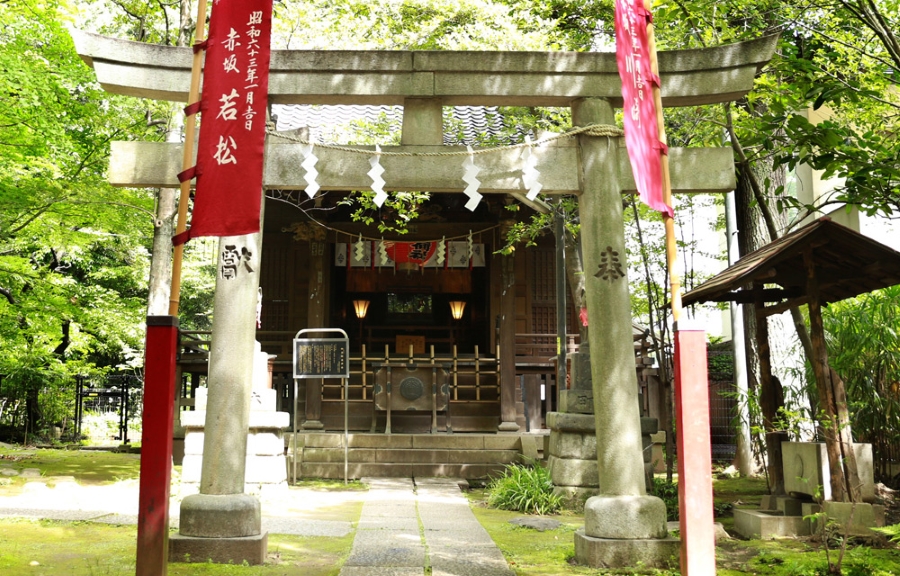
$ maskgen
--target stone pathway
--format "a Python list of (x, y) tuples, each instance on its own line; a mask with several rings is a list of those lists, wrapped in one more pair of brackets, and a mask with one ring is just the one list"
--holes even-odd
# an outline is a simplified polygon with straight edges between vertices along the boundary
[[(24, 485), (20, 495), (0, 497), (0, 518), (15, 517), (27, 517), (71, 521), (86, 521), (125, 525), (137, 524), (138, 512), (139, 484), (137, 480), (121, 481), (111, 485), (95, 486), (79, 486), (73, 477), (64, 476), (50, 477), (22, 473), (25, 477), (36, 478)], [(320, 519), (318, 509), (365, 499), (365, 492), (313, 492), (301, 490), (286, 491), (276, 502), (264, 501), (262, 508), (262, 530), (270, 533), (310, 536), (344, 537), (353, 530), (351, 521)], [(170, 503), (169, 518), (170, 527), (179, 528), (179, 498), (173, 497)]]
[[(342, 576), (514, 576), (502, 554), (473, 514), (457, 480), (442, 478), (399, 479), (394, 478), (365, 478), (368, 492), (316, 492), (292, 490), (275, 505), (263, 502), (262, 528), (269, 533), (341, 537), (352, 532), (352, 522), (321, 519), (318, 508), (363, 500), (363, 506), (350, 556), (340, 572)], [(41, 477), (37, 469), (21, 475), (35, 478), (25, 484), (20, 495), (0, 497), (0, 517), (31, 517), (74, 521), (78, 520), (119, 524), (136, 524), (137, 518), (138, 480), (129, 480), (103, 486), (80, 486), (70, 477)], [(178, 527), (178, 502), (174, 498), (170, 507), (170, 526)]]
[(363, 478), (370, 488), (363, 508), (350, 556), (340, 572), (340, 576), (421, 576), (429, 572), (433, 576), (514, 576), (513, 572), (488, 534), (477, 521), (456, 480), (424, 478), (412, 480), (404, 479)]

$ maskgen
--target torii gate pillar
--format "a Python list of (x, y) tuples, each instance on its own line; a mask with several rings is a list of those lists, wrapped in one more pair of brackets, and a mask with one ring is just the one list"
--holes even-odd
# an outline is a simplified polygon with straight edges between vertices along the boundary
[[(615, 567), (634, 566), (638, 561), (649, 567), (665, 567), (672, 556), (678, 555), (679, 541), (667, 536), (665, 503), (660, 499), (645, 493), (637, 378), (635, 370), (622, 203), (622, 189), (618, 171), (618, 144), (607, 139), (582, 135), (579, 139), (581, 194), (579, 205), (590, 341), (599, 480), (599, 495), (589, 498), (585, 505), (585, 527), (575, 535), (576, 558), (583, 564)], [(572, 107), (573, 125), (615, 124), (613, 106), (605, 99), (589, 98), (575, 101)]]

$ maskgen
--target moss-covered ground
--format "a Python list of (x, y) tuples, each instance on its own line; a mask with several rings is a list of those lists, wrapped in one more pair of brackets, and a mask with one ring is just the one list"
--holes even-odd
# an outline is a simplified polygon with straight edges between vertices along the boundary
[[(134, 574), (136, 527), (94, 523), (0, 518), (0, 575), (103, 575)], [(522, 514), (487, 508), (483, 489), (468, 493), (475, 515), (490, 534), (518, 576), (587, 575), (640, 573), (637, 568), (613, 571), (574, 565), (574, 531), (583, 525), (583, 516), (570, 512), (551, 516), (562, 524), (556, 529), (540, 532), (509, 523)], [(269, 557), (265, 566), (227, 566), (208, 564), (169, 564), (169, 574), (189, 576), (210, 574), (335, 576), (351, 550), (354, 533), (341, 538), (269, 535)], [(728, 539), (717, 545), (717, 564), (719, 576), (751, 575), (768, 576), (826, 576), (828, 559), (821, 538), (800, 538), (765, 541)], [(138, 477), (139, 461), (135, 454), (87, 451), (47, 450), (26, 450), (0, 447), (0, 467), (39, 468), (47, 480), (60, 476), (71, 476), (82, 485), (104, 485)], [(856, 539), (847, 548), (842, 564), (844, 576), (900, 576), (900, 548), (875, 535), (863, 540)], [(732, 509), (736, 507), (756, 507), (766, 490), (765, 480), (757, 478), (715, 479), (714, 494), (717, 518), (727, 529), (733, 525)], [(341, 506), (331, 506), (326, 497), (338, 491), (366, 489), (357, 482), (345, 487), (342, 482), (305, 481), (301, 488), (320, 494), (323, 506), (289, 512), (322, 519), (357, 521), (362, 504), (358, 500)], [(26, 479), (0, 475), (0, 497), (18, 495)], [(833, 563), (837, 559), (839, 541), (832, 539), (827, 553)], [(663, 575), (678, 575), (677, 566), (669, 570), (651, 570), (644, 573)]]
[[(87, 522), (64, 522), (24, 519), (0, 519), (0, 574), (8, 576), (122, 576), (135, 574), (135, 557), (136, 527), (110, 525)], [(168, 573), (173, 576), (225, 575), (281, 576), (286, 575), (321, 576), (337, 576), (354, 540), (352, 533), (344, 537), (304, 537), (270, 534), (268, 538), (268, 560), (264, 566), (234, 566), (200, 563), (181, 563), (169, 564)]]

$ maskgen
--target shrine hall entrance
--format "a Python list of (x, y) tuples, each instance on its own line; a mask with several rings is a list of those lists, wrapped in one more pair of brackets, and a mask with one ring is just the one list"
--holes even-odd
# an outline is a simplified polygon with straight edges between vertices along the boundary
[(481, 353), (492, 354), (489, 313), (489, 273), (486, 267), (468, 269), (422, 268), (415, 264), (398, 264), (396, 268), (338, 268), (333, 271), (333, 293), (331, 312), (331, 325), (342, 327), (350, 336), (351, 350), (361, 352), (363, 344), (370, 353), (382, 354), (388, 347), (391, 354), (408, 354), (411, 345), (415, 355), (427, 355), (433, 349), (436, 354), (449, 355), (455, 350), (460, 354), (473, 354), (477, 346)]

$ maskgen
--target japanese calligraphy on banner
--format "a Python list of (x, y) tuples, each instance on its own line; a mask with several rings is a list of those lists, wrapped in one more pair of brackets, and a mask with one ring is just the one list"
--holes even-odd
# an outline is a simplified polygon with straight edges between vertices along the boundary
[(243, 235), (259, 231), (269, 65), (272, 0), (213, 0), (205, 62), (201, 103), (202, 121), (198, 145), (196, 193), (189, 237)]
[(652, 71), (647, 27), (651, 13), (645, 9), (642, 0), (616, 0), (615, 7), (616, 48), (618, 69), (622, 83), (624, 127), (626, 143), (634, 177), (641, 200), (650, 207), (671, 217), (674, 210), (664, 203), (660, 156), (664, 148), (660, 141), (652, 89), (653, 85), (659, 86), (659, 79)]

